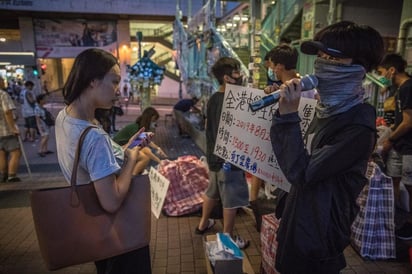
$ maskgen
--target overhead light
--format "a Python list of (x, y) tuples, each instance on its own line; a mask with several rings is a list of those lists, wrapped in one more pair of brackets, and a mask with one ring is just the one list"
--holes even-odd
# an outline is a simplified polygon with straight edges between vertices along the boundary
[(225, 25), (220, 25), (217, 27), (217, 31), (224, 32), (226, 32), (226, 28)]
[(34, 56), (34, 53), (32, 52), (0, 52), (0, 55), (19, 55), (30, 56)]
[(249, 20), (248, 16), (244, 15), (241, 17), (241, 21), (244, 22), (248, 21)]
[(0, 65), (9, 65), (12, 63), (8, 62), (0, 62)]
[(2, 37), (0, 37), (0, 42), (6, 42), (6, 38)]
[(236, 21), (240, 21), (241, 19), (240, 15), (236, 14), (235, 16), (234, 14), (233, 20)]

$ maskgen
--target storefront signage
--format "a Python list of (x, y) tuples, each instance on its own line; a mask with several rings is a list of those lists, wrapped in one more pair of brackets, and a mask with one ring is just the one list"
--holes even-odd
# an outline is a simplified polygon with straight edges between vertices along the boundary
[(24, 6), (29, 7), (33, 6), (33, 1), (27, 0), (0, 0), (0, 5), (6, 5), (15, 7)]
[[(268, 183), (275, 185), (287, 191), (289, 190), (290, 185), (280, 168), (273, 152), (270, 140), (270, 129), (274, 112), (277, 108), (277, 104), (266, 107), (256, 112), (251, 111), (248, 104), (257, 100), (266, 95), (262, 90), (232, 85), (226, 85), (225, 98), (220, 119), (215, 149), (214, 153), (225, 160), (247, 172), (264, 180)], [(302, 120), (301, 125), (302, 135), (305, 133), (314, 115), (316, 100), (302, 97), (299, 106), (299, 114)]]
[(161, 213), (166, 196), (168, 188), (169, 188), (170, 181), (154, 168), (152, 166), (149, 172), (149, 176), (151, 189), (151, 208), (152, 212), (157, 219), (158, 219)]
[(6, 39), (6, 41), (12, 40), (17, 41), (19, 41), (21, 38), (20, 34), (20, 30), (16, 29), (0, 29), (0, 38), (2, 38)]

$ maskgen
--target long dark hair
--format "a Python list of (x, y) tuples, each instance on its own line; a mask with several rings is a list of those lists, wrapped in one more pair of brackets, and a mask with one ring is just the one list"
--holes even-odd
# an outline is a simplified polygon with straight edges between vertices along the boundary
[(159, 114), (157, 110), (152, 107), (147, 107), (140, 116), (136, 119), (136, 123), (139, 124), (139, 127), (145, 127), (146, 131), (147, 130), (150, 128), (150, 124), (152, 120), (152, 117), (155, 117), (155, 119), (158, 119), (160, 115)]
[(106, 51), (96, 48), (91, 48), (82, 52), (77, 56), (75, 60), (72, 68), (65, 84), (63, 88), (64, 103), (68, 105), (77, 99), (81, 94), (89, 85), (93, 80), (97, 79), (101, 80), (110, 70), (114, 65), (118, 64), (117, 59), (110, 53)]

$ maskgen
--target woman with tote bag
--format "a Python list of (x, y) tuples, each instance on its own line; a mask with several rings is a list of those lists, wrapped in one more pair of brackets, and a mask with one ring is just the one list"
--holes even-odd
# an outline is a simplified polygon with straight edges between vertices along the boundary
[[(82, 143), (79, 156), (76, 185), (81, 185), (93, 182), (97, 198), (104, 211), (114, 214), (123, 206), (122, 204), (126, 198), (132, 181), (132, 171), (139, 162), (139, 151), (141, 146), (147, 145), (148, 140), (144, 140), (142, 145), (131, 148), (129, 146), (145, 128), (143, 128), (133, 136), (125, 146), (121, 146), (112, 141), (110, 137), (102, 128), (97, 126), (94, 113), (96, 108), (111, 109), (121, 82), (119, 61), (110, 53), (100, 49), (92, 48), (84, 51), (76, 57), (74, 64), (63, 89), (64, 100), (67, 106), (60, 111), (56, 119), (56, 127), (57, 153), (59, 164), (66, 180), (70, 182), (75, 158), (76, 148), (81, 134), (88, 127), (95, 125), (95, 127), (88, 131)], [(120, 273), (124, 274), (135, 273), (151, 273), (150, 251), (148, 245), (132, 251), (113, 257), (103, 259), (95, 262), (98, 274)], [(102, 238), (103, 245), (107, 242)]]

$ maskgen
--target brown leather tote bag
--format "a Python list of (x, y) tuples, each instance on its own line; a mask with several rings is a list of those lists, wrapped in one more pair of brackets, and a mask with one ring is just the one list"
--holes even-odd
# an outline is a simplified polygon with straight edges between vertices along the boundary
[(60, 188), (33, 190), (30, 196), (33, 219), (41, 254), (49, 270), (54, 270), (73, 265), (104, 259), (125, 253), (148, 245), (150, 241), (151, 219), (151, 205), (150, 184), (148, 176), (139, 176), (133, 177), (128, 194), (117, 213), (108, 213), (100, 205), (93, 183), (76, 186), (77, 170), (81, 146), (85, 136), (92, 126), (83, 131), (77, 148), (71, 182), (71, 186)]

